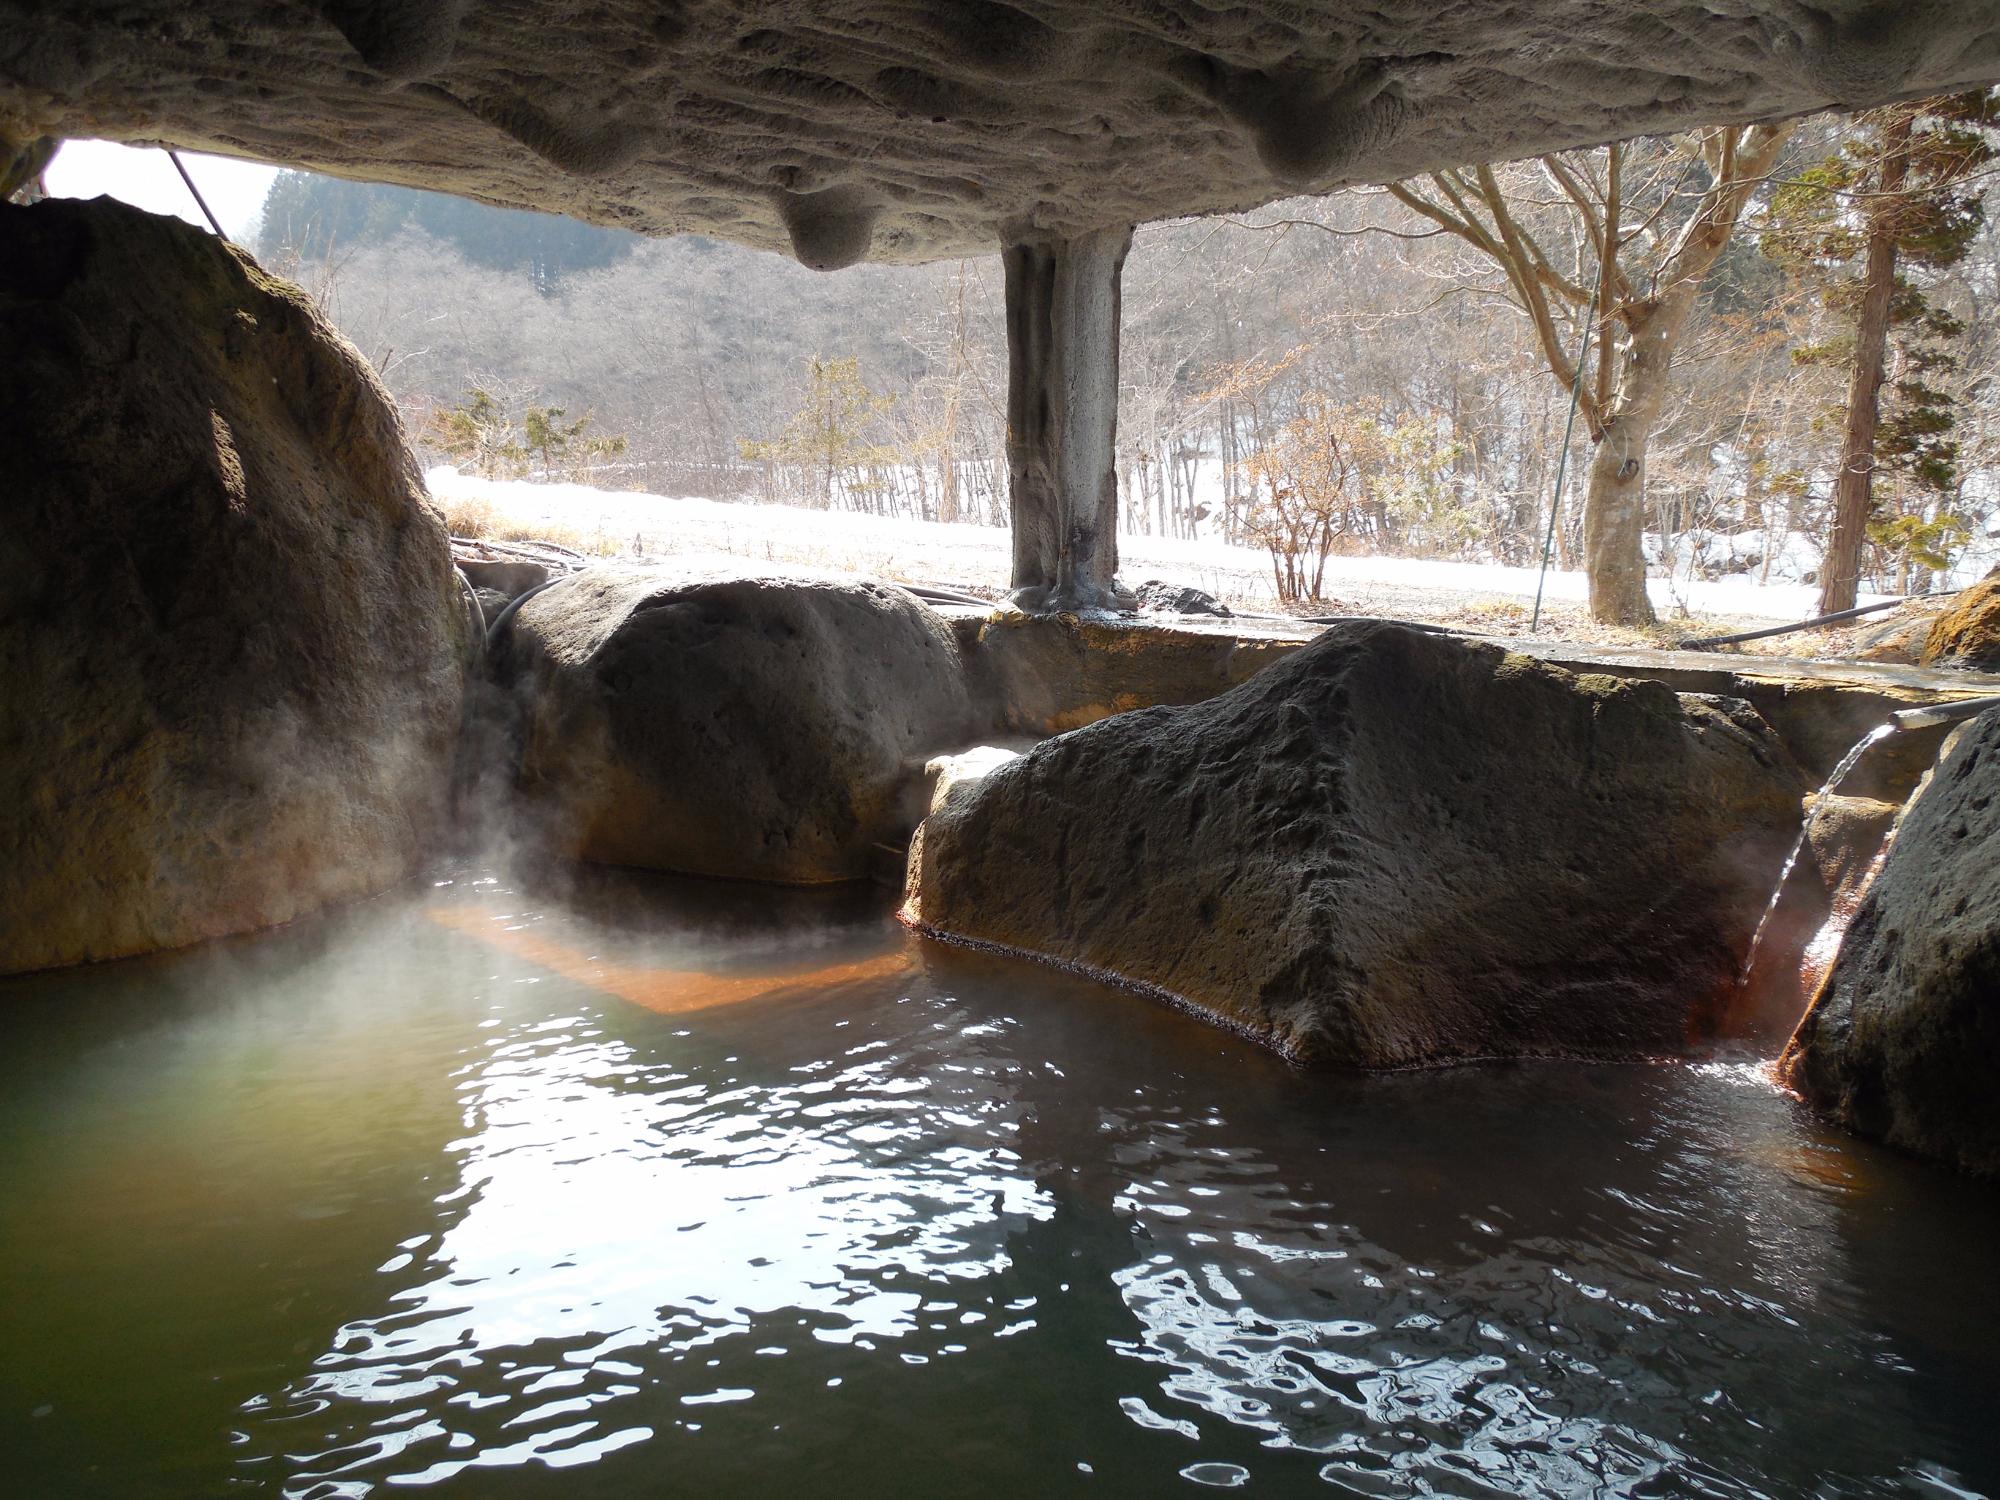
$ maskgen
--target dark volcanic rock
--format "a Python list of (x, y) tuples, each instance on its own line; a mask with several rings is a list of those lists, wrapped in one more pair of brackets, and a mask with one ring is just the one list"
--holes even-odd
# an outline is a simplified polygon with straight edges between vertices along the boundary
[(1212, 595), (1198, 588), (1155, 579), (1142, 582), (1134, 592), (1141, 608), (1161, 613), (1229, 617), (1232, 611)]
[(270, 924), (393, 884), (434, 847), (446, 800), (473, 633), (442, 525), (427, 503), (391, 404), (361, 358), (317, 315), (308, 298), (202, 231), (103, 200), (0, 208), (0, 400), (10, 419), (0, 458), (0, 884), (0, 973), (140, 953)]
[(972, 716), (957, 647), (943, 620), (897, 587), (793, 577), (692, 576), (681, 571), (599, 569), (560, 581), (524, 603), (500, 647), (501, 672), (511, 678), (525, 713), (521, 779), (555, 847), (596, 861), (700, 874), (805, 884), (866, 877), (873, 844), (901, 842), (920, 814), (922, 766), (927, 757), (963, 743)]
[(1238, 1024), (1302, 1061), (1387, 1067), (1493, 1055), (1638, 1056), (1680, 1050), (1729, 993), (1771, 880), (1798, 825), (1803, 779), (1761, 719), (1737, 701), (1679, 697), (1659, 685), (1577, 676), (1496, 649), (1373, 621), (1341, 628), (1208, 703), (1127, 713), (1057, 738), (982, 778), (945, 789), (913, 848), (907, 918), (924, 931), (1008, 946), (1138, 982)]
[(1987, 1177), (2000, 1177), (2000, 712), (1989, 712), (1957, 734), (1902, 818), (1886, 861), (1849, 927), (1832, 970), (1781, 1061), (1780, 1076), (1816, 1107), (1857, 1132)]

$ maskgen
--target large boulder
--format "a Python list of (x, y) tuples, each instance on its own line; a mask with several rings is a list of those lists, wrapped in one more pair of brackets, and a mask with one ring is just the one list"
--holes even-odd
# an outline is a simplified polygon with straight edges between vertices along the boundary
[(112, 203), (55, 201), (0, 209), (0, 400), (10, 417), (0, 461), (0, 972), (131, 955), (272, 924), (397, 882), (434, 846), (446, 805), (472, 632), (442, 525), (429, 507), (391, 405), (366, 366), (298, 290), (264, 274), (248, 257), (195, 228)]
[(2000, 672), (2000, 569), (1963, 591), (1936, 619), (1925, 641), (1922, 656), (1924, 665), (1950, 666), (1985, 672)]
[(520, 781), (548, 839), (559, 852), (607, 863), (799, 885), (863, 878), (878, 861), (877, 844), (901, 845), (921, 811), (924, 760), (965, 741), (972, 715), (957, 646), (946, 622), (909, 593), (893, 586), (807, 577), (605, 568), (570, 576), (526, 600), (504, 633), (498, 662), (522, 707)]
[(1932, 775), (1903, 814), (1884, 866), (1858, 907), (1830, 973), (1780, 1062), (1780, 1076), (1812, 1105), (1857, 1132), (1987, 1177), (2000, 1177), (2000, 710), (1987, 713), (1952, 738)]
[(1759, 912), (1799, 821), (1803, 778), (1761, 719), (1740, 702), (1677, 696), (1658, 684), (1579, 676), (1486, 646), (1377, 621), (1338, 628), (1229, 693), (1200, 704), (1130, 712), (1053, 739), (981, 777), (947, 778), (912, 850), (906, 919), (925, 932), (1040, 954), (1190, 1003), (1307, 1062), (1384, 1067), (1497, 1055), (1647, 1056), (1680, 1051), (1730, 997)]

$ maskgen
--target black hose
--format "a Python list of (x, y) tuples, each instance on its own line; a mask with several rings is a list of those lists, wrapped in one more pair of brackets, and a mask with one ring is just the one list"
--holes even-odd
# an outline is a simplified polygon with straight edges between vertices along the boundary
[(511, 600), (496, 616), (487, 628), (486, 639), (487, 650), (490, 654), (498, 645), (501, 634), (524, 604), (537, 595), (572, 575), (562, 574), (533, 587)]
[(1947, 598), (1960, 591), (1954, 590), (1941, 593), (1909, 596), (1830, 613), (1793, 624), (1713, 637), (1690, 638), (1677, 642), (1677, 649), (1697, 650), (1783, 635), (1894, 608), (1916, 600)]
[(206, 218), (217, 237), (228, 243), (228, 237), (175, 150), (168, 148), (166, 153)]

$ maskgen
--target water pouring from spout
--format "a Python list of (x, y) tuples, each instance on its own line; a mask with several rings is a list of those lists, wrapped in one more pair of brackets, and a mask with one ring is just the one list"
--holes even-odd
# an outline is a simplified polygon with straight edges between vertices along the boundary
[(1749, 985), (1766, 931), (1776, 912), (1784, 890), (1830, 799), (1871, 747), (1905, 727), (1897, 714), (1888, 722), (1871, 729), (1842, 757), (1810, 802), (1798, 836), (1782, 866), (1768, 902), (1758, 923), (1738, 979), (1739, 991)]
[(1893, 734), (1959, 722), (2000, 707), (2000, 696), (1937, 703), (1891, 713), (1889, 721), (1868, 731), (1848, 750), (1810, 801), (1799, 835), (1780, 871), (1769, 900), (1758, 923), (1738, 979), (1739, 992), (1749, 986), (1764, 938), (1797, 862), (1805, 850), (1832, 797), (1871, 747)]

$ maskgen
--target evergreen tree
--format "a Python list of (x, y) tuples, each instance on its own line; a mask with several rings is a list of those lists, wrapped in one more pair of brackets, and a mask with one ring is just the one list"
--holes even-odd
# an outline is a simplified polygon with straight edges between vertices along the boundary
[(1822, 304), (1837, 333), (1796, 347), (1793, 358), (1802, 365), (1846, 366), (1848, 390), (1842, 412), (1842, 445), (1819, 601), (1822, 614), (1851, 608), (1856, 601), (1864, 542), (1871, 539), (1901, 561), (1904, 588), (1915, 569), (1943, 568), (1969, 529), (1951, 505), (1959, 483), (1955, 401), (1941, 383), (1958, 364), (1953, 345), (1965, 331), (1963, 323), (1931, 298), (1936, 273), (1964, 259), (1985, 221), (1982, 195), (1969, 179), (1998, 155), (1991, 132), (2000, 124), (2000, 90), (1983, 90), (1883, 108), (1855, 116), (1855, 129), (1841, 149), (1778, 188), (1765, 241), (1767, 251)]
[(823, 507), (831, 507), (842, 491), (854, 492), (857, 472), (888, 457), (881, 445), (869, 441), (870, 429), (893, 404), (895, 398), (872, 393), (861, 376), (858, 358), (828, 359), (814, 357), (808, 363), (808, 381), (802, 402), (783, 432), (775, 440), (743, 441), (739, 448), (746, 461), (778, 463), (798, 471), (807, 480), (814, 502)]
[(566, 423), (564, 408), (529, 406), (522, 419), (523, 445), (527, 452), (540, 458), (543, 479), (554, 479), (558, 473), (573, 474), (588, 466), (589, 460), (623, 454), (628, 442), (622, 435), (585, 436), (593, 420), (591, 413)]

